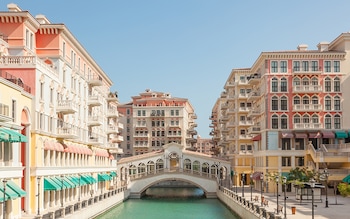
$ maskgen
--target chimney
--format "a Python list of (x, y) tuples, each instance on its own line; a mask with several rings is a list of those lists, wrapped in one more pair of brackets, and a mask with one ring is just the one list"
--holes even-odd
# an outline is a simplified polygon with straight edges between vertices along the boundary
[(317, 46), (319, 51), (321, 52), (324, 51), (328, 51), (329, 46), (329, 42), (320, 42)]
[(18, 12), (22, 11), (16, 4), (12, 3), (8, 4), (7, 3), (7, 7), (10, 12)]
[(297, 47), (298, 51), (306, 51), (308, 47), (309, 46), (305, 44), (301, 44)]

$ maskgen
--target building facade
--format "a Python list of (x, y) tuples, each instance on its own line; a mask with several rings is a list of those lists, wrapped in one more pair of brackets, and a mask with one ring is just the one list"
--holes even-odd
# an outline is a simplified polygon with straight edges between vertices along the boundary
[[(9, 146), (8, 143), (1, 143), (6, 154), (9, 147), (14, 149), (13, 153), (20, 149), (20, 158), (14, 158), (16, 165), (21, 164), (16, 175), (4, 175), (1, 168), (1, 178), (10, 181), (15, 181), (26, 193), (21, 199), (20, 205), (13, 201), (6, 201), (7, 206), (14, 202), (18, 208), (7, 207), (8, 211), (2, 213), (16, 219), (19, 214), (43, 214), (60, 209), (63, 216), (66, 208), (70, 206), (80, 206), (95, 196), (103, 194), (118, 184), (116, 176), (117, 163), (115, 158), (118, 154), (123, 153), (119, 145), (123, 139), (120, 133), (124, 126), (119, 121), (117, 107), (119, 103), (117, 94), (111, 90), (112, 81), (77, 40), (64, 24), (53, 24), (45, 16), (41, 15), (34, 17), (27, 11), (22, 11), (16, 4), (8, 4), (8, 11), (0, 12), (1, 35), (1, 58), (0, 64), (1, 80), (6, 83), (1, 83), (1, 103), (9, 106), (10, 112), (18, 112), (14, 128), (19, 130), (28, 138), (28, 142), (14, 147)], [(14, 87), (21, 96), (14, 97), (7, 87), (9, 82), (15, 83)], [(8, 123), (1, 123), (1, 127), (8, 127)], [(6, 160), (6, 155), (1, 163), (9, 164)], [(12, 104), (6, 103), (12, 99)], [(23, 173), (19, 169), (24, 169)]]
[(197, 117), (192, 106), (188, 100), (189, 99), (173, 97), (168, 93), (151, 91), (149, 88), (146, 91), (141, 93), (137, 96), (132, 96), (132, 102), (119, 106), (118, 109), (126, 116), (126, 120), (124, 124), (126, 131), (124, 135), (125, 140), (122, 144), (122, 148), (126, 151), (130, 151), (134, 155), (141, 154), (158, 150), (161, 150), (163, 145), (173, 142), (185, 145), (186, 149), (194, 150), (194, 145), (196, 141), (195, 135), (197, 135), (195, 128), (198, 125), (194, 122)]
[[(286, 176), (291, 169), (297, 167), (303, 167), (321, 172), (327, 168), (330, 174), (328, 181), (339, 181), (350, 173), (350, 166), (349, 157), (350, 145), (345, 143), (348, 141), (349, 125), (348, 111), (350, 106), (349, 101), (349, 53), (348, 49), (350, 33), (343, 33), (331, 43), (319, 42), (317, 50), (308, 50), (306, 45), (299, 45), (297, 50), (276, 52), (262, 52), (251, 68), (245, 69), (234, 69), (226, 82), (224, 93), (220, 99), (221, 111), (216, 110), (215, 113), (220, 113), (217, 119), (222, 126), (216, 126), (222, 133), (219, 144), (229, 148), (229, 153), (232, 158), (232, 168), (239, 178), (234, 182), (238, 183), (244, 181), (249, 183), (250, 173), (253, 180), (259, 180), (261, 173), (265, 175), (275, 173), (281, 176)], [(274, 191), (276, 185), (272, 182), (265, 184), (267, 191)], [(230, 95), (233, 90), (233, 100)], [(246, 139), (240, 137), (246, 135)], [(258, 188), (260, 183), (255, 184)], [(252, 165), (251, 170), (247, 168)]]

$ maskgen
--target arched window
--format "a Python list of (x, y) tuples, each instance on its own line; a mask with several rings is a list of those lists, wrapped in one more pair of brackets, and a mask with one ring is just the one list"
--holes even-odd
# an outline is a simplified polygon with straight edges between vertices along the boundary
[(155, 165), (153, 161), (149, 161), (147, 164), (147, 172), (150, 173), (154, 173), (155, 171)]
[(309, 79), (310, 78), (304, 77), (302, 80), (302, 85), (307, 86), (310, 84)]
[(313, 77), (311, 80), (311, 84), (315, 86), (318, 85), (318, 78), (317, 77)]
[(288, 87), (287, 86), (287, 79), (286, 78), (282, 78), (281, 81), (281, 92), (287, 92)]
[(278, 92), (278, 82), (277, 78), (272, 78), (271, 83), (271, 91), (274, 92)]
[(327, 114), (326, 116), (325, 114), (325, 121), (324, 119), (325, 123), (325, 129), (331, 129), (332, 127), (332, 120), (331, 115)]
[(337, 111), (341, 110), (340, 104), (341, 102), (340, 101), (340, 97), (339, 96), (335, 96), (334, 99), (334, 110), (338, 110)]
[(281, 129), (288, 129), (288, 120), (287, 115), (282, 115), (281, 118)]
[(156, 162), (156, 169), (157, 173), (159, 170), (163, 170), (164, 168), (164, 161), (162, 159), (158, 159)]
[(318, 124), (319, 123), (319, 119), (318, 115), (314, 114), (313, 116), (312, 114), (312, 123), (314, 124)]
[(332, 107), (331, 98), (330, 96), (326, 96), (325, 99), (325, 110), (331, 110)]
[(282, 96), (280, 101), (281, 105), (281, 110), (283, 110), (287, 111), (288, 109), (288, 104), (287, 97), (283, 96)]
[(278, 98), (275, 96), (271, 98), (271, 110), (276, 111), (278, 110)]
[(271, 128), (274, 129), (278, 129), (278, 116), (277, 115), (273, 115), (271, 121)]
[(340, 115), (335, 115), (334, 118), (334, 129), (341, 129), (341, 119)]
[(334, 80), (334, 92), (340, 92), (340, 79), (337, 77), (335, 77)]
[(303, 119), (302, 123), (305, 124), (309, 124), (310, 122), (310, 120), (309, 115), (306, 114), (302, 116), (304, 117), (301, 119)]
[(208, 174), (209, 172), (209, 164), (206, 162), (202, 164), (202, 173), (204, 173)]
[(300, 97), (299, 96), (295, 96), (293, 100), (294, 105), (299, 105), (300, 103)]
[(140, 163), (138, 167), (138, 173), (141, 174), (145, 173), (146, 171), (146, 165), (144, 163)]
[(331, 92), (331, 80), (328, 76), (326, 79), (325, 77), (324, 83), (326, 93), (327, 92)]
[(193, 171), (199, 173), (200, 169), (200, 162), (196, 160), (196, 161), (193, 162)]
[(303, 96), (303, 105), (306, 105), (310, 104), (309, 96)]
[(301, 85), (301, 83), (300, 78), (296, 78), (298, 77), (294, 78), (293, 79), (293, 86), (297, 86)]
[(300, 124), (301, 122), (301, 120), (300, 115), (296, 114), (298, 115), (294, 115), (294, 119), (293, 120), (294, 124)]
[(318, 105), (319, 103), (318, 97), (317, 96), (313, 96), (312, 99), (312, 104), (314, 105)]

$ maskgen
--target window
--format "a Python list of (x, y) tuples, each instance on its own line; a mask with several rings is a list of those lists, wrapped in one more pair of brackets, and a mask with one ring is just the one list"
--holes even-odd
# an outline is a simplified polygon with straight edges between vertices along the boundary
[(245, 145), (240, 145), (240, 149), (241, 151), (245, 151)]
[(282, 157), (282, 166), (291, 166), (291, 157)]
[(273, 96), (271, 102), (272, 100), (271, 104), (272, 102), (271, 106), (271, 110), (276, 111), (278, 110), (278, 98), (274, 96), (274, 98)]
[(309, 124), (310, 123), (310, 119), (308, 115), (303, 115), (303, 124)]
[(295, 162), (296, 166), (304, 166), (304, 157), (295, 157)]
[(298, 61), (293, 61), (293, 71), (296, 72), (300, 71), (300, 62)]
[(271, 123), (272, 123), (271, 127), (272, 125), (272, 129), (278, 129), (278, 116), (277, 115), (273, 115), (272, 118)]
[(42, 82), (40, 82), (40, 99), (43, 100), (44, 98), (44, 83)]
[(127, 109), (126, 111), (128, 116), (129, 114), (130, 116), (130, 109)]
[(309, 103), (309, 97), (308, 96), (304, 96), (302, 100), (303, 100), (303, 105), (308, 105)]
[(338, 110), (340, 110), (340, 98), (341, 97), (338, 96), (334, 97), (334, 110), (340, 111)]
[(334, 72), (340, 72), (340, 61), (334, 61)]
[(65, 59), (66, 53), (66, 44), (67, 43), (63, 42), (62, 47), (62, 53), (63, 59)]
[(330, 115), (326, 115), (325, 118), (325, 129), (331, 129), (331, 126), (332, 120)]
[(331, 110), (331, 97), (327, 96), (326, 98), (325, 96), (325, 110)]
[(296, 138), (295, 141), (295, 150), (304, 150), (304, 139)]
[(337, 129), (341, 129), (341, 123), (340, 116), (339, 115), (335, 115), (334, 118), (334, 128)]
[(307, 61), (302, 61), (302, 70), (306, 72), (309, 71), (309, 62)]
[(324, 66), (324, 71), (327, 72), (331, 72), (331, 61), (325, 61)]
[(294, 98), (294, 102), (293, 100), (294, 105), (299, 105), (300, 103), (300, 97), (299, 96), (295, 96)]
[(281, 61), (280, 64), (281, 65), (280, 68), (280, 72), (282, 73), (286, 73), (287, 71), (287, 61)]
[(291, 150), (291, 139), (289, 138), (282, 138), (282, 150)]
[(299, 86), (301, 84), (300, 79), (301, 78), (294, 78), (293, 81), (293, 86)]
[(337, 76), (335, 79), (334, 77), (334, 92), (340, 92), (340, 80)]
[(276, 61), (272, 61), (271, 64), (271, 72), (274, 73), (278, 72), (278, 62)]
[(281, 81), (281, 92), (287, 92), (287, 82), (286, 78), (282, 78)]
[(272, 91), (273, 92), (278, 92), (278, 80), (275, 78), (273, 78), (271, 84), (272, 89), (271, 87)]
[(141, 110), (138, 110), (137, 112), (137, 116), (141, 116)]
[(325, 90), (326, 92), (330, 92), (331, 90), (331, 82), (330, 78), (327, 77), (325, 80)]
[(286, 115), (282, 115), (281, 118), (281, 129), (288, 129), (288, 120)]
[(318, 61), (311, 61), (311, 71), (318, 71)]
[(315, 86), (319, 85), (318, 84), (318, 79), (315, 77), (314, 76), (311, 80), (311, 84)]
[[(178, 116), (179, 116), (179, 110), (175, 110), (175, 115)], [(164, 112), (164, 110), (162, 110), (163, 112)], [(163, 113), (163, 114), (164, 114), (164, 113)]]
[(305, 77), (302, 79), (302, 85), (307, 86), (309, 85), (309, 78)]
[(16, 122), (16, 115), (17, 107), (16, 100), (12, 100), (12, 110), (11, 115), (13, 123), (14, 122)]
[(312, 118), (312, 123), (314, 124), (318, 124), (319, 123), (319, 119), (318, 115), (313, 115)]
[(314, 105), (318, 105), (318, 97), (317, 96), (313, 96), (312, 99), (312, 104)]
[(281, 102), (280, 100), (281, 104), (281, 110), (288, 110), (287, 97), (283, 96), (282, 98), (281, 96)]

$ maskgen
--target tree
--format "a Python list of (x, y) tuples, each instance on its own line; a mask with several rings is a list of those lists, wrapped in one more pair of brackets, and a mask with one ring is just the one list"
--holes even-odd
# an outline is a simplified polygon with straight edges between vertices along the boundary
[(343, 197), (350, 196), (350, 184), (346, 183), (339, 183), (337, 187), (340, 193)]

